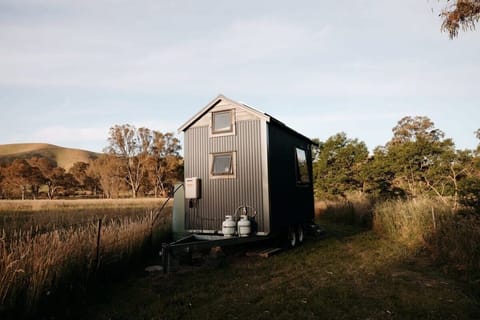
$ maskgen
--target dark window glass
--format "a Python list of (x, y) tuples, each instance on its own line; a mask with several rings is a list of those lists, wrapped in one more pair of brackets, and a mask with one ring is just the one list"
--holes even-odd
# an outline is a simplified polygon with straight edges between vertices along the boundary
[(212, 175), (232, 175), (233, 173), (233, 169), (232, 154), (220, 154), (216, 155), (213, 155), (212, 171)]
[(225, 111), (213, 112), (212, 117), (212, 131), (214, 134), (217, 133), (225, 133), (232, 132), (233, 130), (233, 111), (231, 110), (227, 110), (229, 111)]
[(309, 171), (306, 154), (306, 151), (302, 149), (298, 148), (296, 148), (296, 152), (297, 176), (297, 183), (306, 184), (310, 183)]

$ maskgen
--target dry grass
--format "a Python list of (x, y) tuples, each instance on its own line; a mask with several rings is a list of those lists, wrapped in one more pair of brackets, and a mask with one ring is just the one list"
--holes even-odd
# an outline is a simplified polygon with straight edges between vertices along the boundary
[(50, 231), (74, 225), (88, 223), (103, 217), (120, 217), (142, 215), (147, 211), (160, 207), (166, 199), (150, 198), (142, 198), (140, 199), (89, 199), (67, 200), (0, 200), (0, 230), (3, 228), (8, 235), (15, 230), (37, 230), (41, 232)]
[[(100, 241), (99, 256), (97, 261), (97, 243), (98, 223), (91, 222), (73, 226), (64, 226), (60, 228), (39, 233), (37, 229), (31, 228), (4, 231), (0, 232), (0, 306), (0, 314), (17, 312), (19, 308), (23, 309), (27, 314), (33, 312), (41, 301), (58, 290), (72, 285), (83, 286), (90, 280), (97, 270), (127, 260), (137, 254), (157, 240), (163, 239), (170, 228), (171, 205), (163, 212), (160, 220), (152, 229), (152, 221), (158, 209), (147, 209), (143, 200), (143, 214), (127, 215), (125, 211), (122, 216), (103, 217)], [(94, 203), (89, 202), (75, 202), (75, 206), (71, 202), (64, 203), (68, 206), (78, 208), (81, 204), (84, 211)], [(113, 205), (112, 212), (127, 202), (121, 201), (114, 203), (110, 201), (98, 203), (107, 207)], [(42, 215), (43, 208), (41, 205), (35, 214)], [(55, 218), (52, 211), (43, 215)], [(74, 209), (68, 208), (70, 214), (75, 215)], [(138, 201), (136, 209), (141, 209), (140, 201)], [(49, 210), (53, 210), (50, 203), (46, 204)], [(147, 201), (150, 205), (157, 202)], [(76, 218), (83, 218), (80, 214)]]
[[(76, 313), (79, 319), (239, 319), (451, 319), (478, 319), (480, 307), (476, 299), (466, 294), (461, 285), (435, 270), (420, 257), (405, 257), (402, 246), (388, 239), (382, 239), (372, 232), (362, 228), (333, 224), (322, 219), (320, 223), (328, 230), (328, 235), (321, 240), (308, 239), (301, 247), (283, 252), (268, 259), (247, 257), (239, 253), (227, 255), (224, 262), (220, 264), (210, 263), (200, 267), (187, 267), (181, 272), (167, 276), (142, 273), (118, 284), (108, 292), (102, 292)], [(63, 318), (61, 313), (55, 318)]]
[(478, 249), (480, 241), (480, 217), (453, 210), (451, 206), (435, 199), (423, 198), (409, 201), (398, 200), (381, 203), (375, 206), (374, 213), (374, 229), (378, 234), (386, 236), (414, 250), (427, 249), (437, 261), (441, 262), (460, 271), (477, 272), (480, 268), (480, 253)]
[(319, 201), (315, 202), (315, 214), (317, 218), (321, 217), (333, 222), (350, 225), (356, 225), (364, 227), (370, 227), (372, 223), (372, 215), (373, 205), (369, 198), (360, 193), (351, 193), (346, 196), (346, 198), (342, 198), (335, 201), (331, 200)]
[(316, 216), (335, 223), (365, 227), (372, 227), (377, 234), (388, 238), (404, 246), (408, 252), (413, 253), (423, 250), (427, 250), (436, 262), (442, 263), (448, 269), (452, 269), (456, 272), (461, 271), (463, 275), (474, 279), (479, 276), (480, 264), (480, 252), (479, 248), (480, 238), (480, 217), (464, 211), (453, 210), (453, 203), (445, 203), (436, 199), (428, 198), (420, 198), (412, 200), (396, 200), (381, 202), (374, 205), (369, 199), (358, 194), (353, 194), (344, 199), (340, 199), (336, 201), (317, 201), (316, 206)]

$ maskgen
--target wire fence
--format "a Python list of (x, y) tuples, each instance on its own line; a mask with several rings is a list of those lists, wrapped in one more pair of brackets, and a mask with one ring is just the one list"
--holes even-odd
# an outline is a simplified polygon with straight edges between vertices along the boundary
[(150, 250), (150, 252), (159, 247), (169, 234), (171, 222), (171, 210), (162, 211), (155, 209), (141, 215), (115, 217), (105, 216), (69, 224), (49, 225), (30, 225), (28, 229), (21, 229), (6, 233), (4, 229), (0, 234), (0, 315), (20, 309), (27, 314), (33, 312), (39, 303), (54, 292), (69, 286), (86, 286), (92, 279), (96, 279), (99, 272), (138, 257)]

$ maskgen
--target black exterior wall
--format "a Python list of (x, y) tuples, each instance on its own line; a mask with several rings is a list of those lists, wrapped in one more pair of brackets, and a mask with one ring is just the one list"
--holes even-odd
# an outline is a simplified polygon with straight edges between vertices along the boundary
[[(281, 231), (293, 224), (297, 224), (306, 223), (312, 221), (314, 217), (314, 199), (312, 179), (312, 162), (311, 141), (280, 123), (273, 121), (268, 124), (268, 151), (269, 185), (270, 223), (272, 231), (277, 232)], [(308, 171), (310, 183), (306, 184), (301, 184), (297, 183), (296, 160), (296, 148), (300, 148), (306, 151), (308, 167)]]

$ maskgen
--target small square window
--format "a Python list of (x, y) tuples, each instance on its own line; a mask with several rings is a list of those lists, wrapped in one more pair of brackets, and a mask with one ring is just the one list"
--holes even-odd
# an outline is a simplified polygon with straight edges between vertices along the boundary
[(231, 133), (234, 131), (234, 127), (233, 110), (228, 110), (224, 111), (212, 112), (212, 134)]
[(211, 174), (211, 178), (231, 178), (235, 177), (235, 152), (231, 152), (227, 153), (211, 154), (210, 157), (211, 168), (210, 172)]
[(300, 148), (296, 148), (296, 163), (297, 183), (300, 184), (309, 184), (310, 182), (309, 169), (307, 160), (306, 151)]

